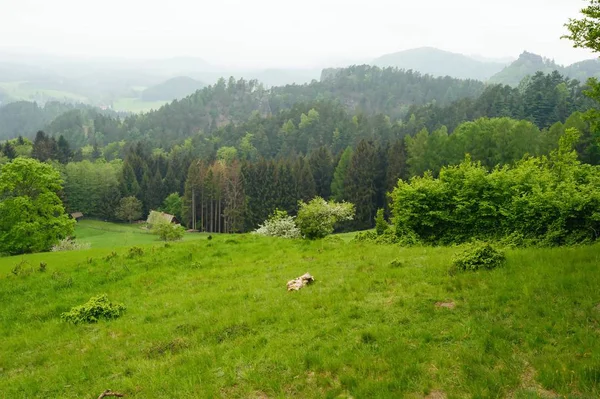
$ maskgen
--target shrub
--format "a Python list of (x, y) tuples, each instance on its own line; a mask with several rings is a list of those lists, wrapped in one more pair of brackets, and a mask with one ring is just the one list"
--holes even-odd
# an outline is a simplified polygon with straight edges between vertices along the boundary
[(355, 209), (353, 204), (344, 202), (338, 203), (332, 201), (328, 202), (320, 197), (316, 197), (307, 204), (300, 200), (300, 208), (296, 219), (302, 235), (309, 239), (314, 239), (323, 238), (330, 234), (334, 231), (335, 224), (344, 221), (348, 221), (354, 219)]
[(377, 234), (377, 235), (381, 236), (382, 235), (388, 230), (389, 226), (385, 219), (384, 213), (384, 209), (378, 209), (375, 220), (375, 230)]
[(503, 252), (496, 249), (488, 243), (484, 242), (474, 242), (462, 251), (456, 254), (453, 258), (452, 263), (453, 263), (451, 271), (474, 271), (480, 269), (493, 269), (502, 265), (505, 260), (505, 256)]
[(363, 242), (375, 242), (377, 239), (377, 233), (374, 231), (369, 231), (371, 230), (367, 231), (357, 232), (352, 241)]
[(68, 312), (62, 313), (61, 317), (64, 321), (74, 323), (72, 324), (89, 323), (96, 323), (102, 318), (109, 320), (118, 318), (123, 314), (126, 308), (123, 304), (115, 304), (110, 302), (106, 294), (105, 294), (94, 297), (92, 297), (86, 304), (74, 307)]
[(157, 234), (162, 241), (174, 241), (181, 240), (185, 234), (185, 230), (182, 226), (178, 224), (174, 224), (166, 221), (159, 221), (152, 225), (152, 233)]
[(424, 242), (439, 245), (468, 242), (473, 239), (486, 240), (505, 240), (508, 244), (519, 246), (534, 244), (541, 245), (568, 245), (597, 241), (600, 236), (600, 168), (579, 162), (573, 148), (579, 137), (577, 129), (567, 129), (559, 141), (559, 147), (548, 156), (525, 159), (512, 166), (499, 167), (489, 171), (478, 162), (472, 162), (468, 156), (460, 165), (442, 168), (437, 179), (430, 173), (406, 181), (400, 180), (391, 195), (394, 224), (398, 236), (411, 235)]
[(131, 259), (134, 258), (141, 256), (144, 254), (144, 250), (142, 248), (134, 246), (134, 247), (129, 248), (127, 256), (127, 258)]
[(293, 217), (288, 215), (285, 211), (276, 210), (258, 229), (253, 232), (255, 234), (266, 236), (286, 238), (291, 238), (293, 239), (301, 237), (301, 233), (295, 222)]
[(82, 250), (91, 248), (91, 244), (87, 242), (80, 242), (75, 240), (71, 238), (66, 238), (61, 240), (55, 245), (51, 249), (52, 252), (72, 251), (77, 250)]

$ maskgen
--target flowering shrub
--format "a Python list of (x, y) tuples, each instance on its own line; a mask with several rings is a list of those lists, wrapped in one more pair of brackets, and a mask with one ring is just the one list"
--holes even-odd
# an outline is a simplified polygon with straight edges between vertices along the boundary
[(316, 239), (325, 237), (333, 232), (335, 224), (344, 221), (348, 221), (353, 219), (355, 212), (355, 208), (353, 204), (344, 202), (338, 203), (332, 201), (328, 202), (320, 197), (316, 197), (308, 203), (300, 202), (300, 207), (297, 218), (297, 223), (302, 235), (309, 239)]
[(77, 250), (89, 249), (91, 246), (91, 244), (87, 242), (80, 242), (75, 240), (71, 238), (65, 238), (54, 245), (51, 249), (52, 252), (72, 251)]
[(301, 238), (301, 233), (294, 220), (294, 217), (290, 216), (284, 211), (276, 210), (258, 229), (253, 232), (255, 234), (266, 236), (288, 238)]

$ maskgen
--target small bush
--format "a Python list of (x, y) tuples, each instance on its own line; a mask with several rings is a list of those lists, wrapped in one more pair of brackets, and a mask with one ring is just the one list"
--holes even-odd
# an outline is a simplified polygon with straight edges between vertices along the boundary
[(505, 260), (505, 256), (503, 252), (496, 249), (488, 243), (484, 242), (475, 242), (459, 253), (455, 254), (452, 261), (453, 265), (451, 271), (473, 271), (481, 269), (493, 269), (502, 265)]
[(160, 222), (156, 223), (152, 226), (152, 233), (157, 234), (162, 241), (177, 241), (182, 239), (185, 233), (185, 229), (181, 225), (172, 223), (165, 221)]
[(359, 242), (370, 242), (378, 244), (386, 245), (399, 244), (403, 246), (411, 246), (417, 243), (410, 240), (406, 240), (402, 237), (397, 236), (392, 229), (386, 229), (383, 233), (379, 235), (376, 231), (366, 231), (357, 233), (354, 238), (354, 241)]
[(114, 304), (109, 301), (107, 295), (103, 294), (95, 297), (92, 297), (86, 304), (74, 307), (68, 312), (62, 313), (61, 317), (64, 321), (74, 323), (72, 324), (89, 323), (97, 323), (101, 318), (108, 319), (115, 319), (121, 316), (124, 312), (126, 308), (123, 304)]
[(30, 274), (34, 271), (32, 267), (26, 267), (31, 265), (27, 262), (28, 261), (23, 260), (22, 261), (15, 265), (11, 271), (12, 274), (16, 276), (25, 276)]
[(79, 242), (72, 238), (65, 238), (51, 248), (51, 252), (73, 251), (78, 250), (82, 250), (91, 248), (91, 244), (86, 242)]
[(375, 230), (377, 235), (380, 236), (384, 234), (389, 228), (389, 226), (385, 219), (384, 213), (384, 209), (379, 208), (377, 212), (375, 220)]
[(377, 233), (374, 231), (369, 231), (371, 230), (367, 231), (357, 232), (352, 241), (361, 242), (375, 242), (377, 239)]
[(255, 234), (265, 236), (286, 238), (295, 239), (301, 237), (301, 233), (295, 222), (294, 217), (288, 215), (286, 211), (276, 210), (258, 229), (253, 232)]
[(129, 249), (127, 256), (127, 258), (132, 259), (143, 255), (144, 253), (143, 249), (139, 247), (135, 247), (135, 246)]

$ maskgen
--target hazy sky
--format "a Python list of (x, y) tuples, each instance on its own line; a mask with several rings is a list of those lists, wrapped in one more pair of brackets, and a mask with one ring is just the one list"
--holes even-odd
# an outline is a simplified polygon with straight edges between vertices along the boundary
[(106, 56), (134, 58), (157, 58), (177, 56), (199, 56), (214, 64), (244, 67), (320, 66), (345, 61), (366, 61), (383, 54), (416, 47), (431, 46), (450, 51), (494, 57), (516, 56), (526, 50), (552, 58), (563, 64), (593, 57), (589, 52), (573, 49), (569, 41), (559, 39), (565, 32), (564, 24), (589, 2), (581, 0), (349, 0), (160, 0), (102, 0), (93, 2), (84, 0), (0, 0), (0, 50), (15, 50), (67, 55)]

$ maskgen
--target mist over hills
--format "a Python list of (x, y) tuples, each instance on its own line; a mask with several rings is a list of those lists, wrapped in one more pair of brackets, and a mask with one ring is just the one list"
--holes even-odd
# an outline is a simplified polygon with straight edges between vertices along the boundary
[(600, 77), (600, 61), (596, 59), (585, 60), (568, 66), (563, 66), (556, 63), (552, 60), (526, 51), (520, 55), (518, 59), (497, 73), (489, 79), (490, 83), (506, 84), (512, 86), (516, 86), (527, 76), (531, 76), (539, 71), (547, 74), (557, 70), (561, 75), (584, 82), (589, 78), (594, 77)]
[(501, 70), (507, 63), (486, 61), (481, 58), (477, 59), (464, 55), (441, 50), (429, 47), (418, 48), (384, 55), (372, 61), (375, 66), (386, 67), (391, 66), (409, 70), (410, 69), (425, 74), (430, 74), (434, 76), (448, 76), (465, 79), (486, 80)]
[[(140, 112), (158, 108), (167, 103), (184, 97), (207, 85), (213, 84), (222, 77), (227, 79), (231, 76), (258, 81), (266, 88), (305, 84), (319, 80), (333, 68), (317, 68), (307, 69), (297, 68), (239, 69), (219, 66), (197, 57), (176, 57), (160, 59), (81, 58), (47, 55), (0, 53), (0, 106), (14, 101), (34, 101), (43, 106), (46, 102), (56, 101), (73, 104), (84, 104), (127, 112)], [(547, 58), (526, 52), (511, 63), (510, 58), (492, 59), (477, 55), (469, 56), (429, 47), (423, 47), (379, 56), (367, 64), (383, 67), (391, 66), (437, 77), (447, 77), (478, 80), (483, 82), (516, 86), (527, 76), (531, 76), (538, 71), (549, 73), (555, 70), (566, 76), (584, 82), (588, 77), (600, 76), (600, 61), (594, 59), (582, 61), (569, 66), (562, 66)]]

